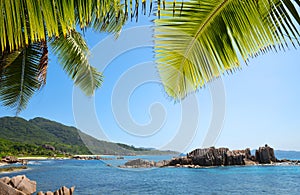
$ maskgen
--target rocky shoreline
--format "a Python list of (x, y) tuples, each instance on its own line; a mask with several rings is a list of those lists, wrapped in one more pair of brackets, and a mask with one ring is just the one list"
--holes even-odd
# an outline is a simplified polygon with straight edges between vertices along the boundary
[(6, 172), (4, 173), (13, 172), (24, 170), (28, 169), (27, 168), (26, 166), (11, 166), (7, 167), (0, 167), (0, 173)]
[[(29, 179), (24, 175), (19, 175), (11, 178), (7, 177), (4, 177), (0, 178), (0, 194), (3, 195), (30, 195), (36, 192), (36, 185), (37, 185), (36, 181), (33, 181)], [(36, 194), (38, 195), (73, 195), (74, 193), (75, 188), (74, 186), (70, 188), (70, 189), (64, 186), (54, 192), (48, 191), (45, 194), (41, 191)]]
[(227, 148), (215, 148), (213, 147), (201, 149), (196, 149), (187, 154), (186, 156), (174, 158), (170, 160), (165, 160), (157, 162), (140, 159), (137, 159), (129, 161), (124, 164), (119, 166), (121, 168), (142, 168), (165, 167), (175, 167), (198, 168), (204, 167), (225, 166), (232, 166), (241, 165), (239, 166), (248, 165), (268, 165), (275, 164), (280, 165), (285, 164), (296, 165), (300, 165), (300, 161), (296, 160), (287, 160), (289, 159), (278, 160), (275, 156), (274, 149), (266, 145), (263, 147), (259, 147), (259, 149), (255, 151), (255, 155), (251, 155), (251, 152), (249, 148), (242, 150), (230, 150)]
[(76, 155), (72, 157), (72, 159), (81, 160), (121, 160), (125, 158), (122, 156), (108, 156), (104, 157), (99, 155)]
[(17, 157), (13, 156), (5, 156), (4, 158), (3, 156), (0, 162), (2, 166), (4, 165), (16, 163), (21, 163), (23, 165), (27, 165), (28, 161), (29, 160), (23, 159), (18, 159)]

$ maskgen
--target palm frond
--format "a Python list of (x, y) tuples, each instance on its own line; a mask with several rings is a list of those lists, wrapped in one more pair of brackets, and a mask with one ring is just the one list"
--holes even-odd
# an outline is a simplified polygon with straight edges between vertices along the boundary
[(1, 51), (7, 50), (12, 51), (18, 50), (19, 48), (23, 48), (30, 43), (43, 41), (48, 37), (56, 37), (60, 35), (59, 26), (65, 37), (71, 30), (74, 30), (78, 21), (82, 28), (89, 26), (94, 16), (99, 19), (105, 16), (109, 11), (115, 2), (121, 2), (118, 0), (80, 0), (76, 1), (72, 0), (45, 0), (41, 1), (33, 0), (4, 0), (0, 2), (0, 43)]
[(117, 5), (117, 7), (111, 7), (104, 17), (100, 18), (94, 16), (90, 26), (91, 26), (94, 31), (98, 32), (102, 32), (115, 33), (116, 37), (117, 36), (119, 35), (121, 31), (123, 26), (127, 20), (128, 19), (126, 13), (124, 13), (123, 8), (121, 5)]
[(15, 52), (11, 53), (1, 53), (0, 55), (1, 59), (6, 59), (1, 61), (2, 73), (0, 76), (0, 99), (3, 105), (15, 109), (17, 114), (21, 111), (26, 108), (28, 102), (37, 89), (39, 89), (42, 84), (38, 78), (39, 69), (38, 68), (40, 59), (44, 51), (41, 48), (40, 43), (35, 43), (27, 47)]
[(92, 95), (97, 88), (101, 86), (102, 80), (102, 74), (89, 64), (88, 57), (89, 51), (85, 41), (81, 35), (81, 34), (73, 30), (65, 37), (61, 36), (51, 41), (51, 44), (54, 54), (56, 54), (59, 61), (63, 68), (66, 72), (74, 81), (75, 85), (77, 85), (88, 95)]
[[(12, 51), (17, 50), (26, 46), (31, 42), (39, 42), (43, 41), (48, 37), (58, 37), (60, 33), (59, 29), (60, 27), (65, 37), (70, 31), (75, 29), (78, 24), (82, 30), (88, 27), (94, 27), (99, 30), (109, 32), (118, 33), (128, 17), (138, 19), (139, 14), (147, 15), (147, 9), (149, 16), (152, 12), (154, 3), (157, 4), (157, 11), (159, 16), (161, 5), (160, 0), (156, 1), (149, 0), (149, 9), (146, 8), (147, 0), (61, 0), (45, 0), (41, 1), (33, 0), (4, 0), (0, 2), (0, 45), (1, 51), (7, 50)], [(163, 9), (165, 6), (165, 0), (163, 0)]]
[(166, 9), (161, 11), (161, 19), (155, 19), (155, 53), (158, 70), (163, 84), (167, 94), (176, 99), (184, 98), (187, 94), (196, 90), (201, 87), (206, 83), (226, 72), (232, 72), (241, 68), (238, 56), (241, 55), (244, 61), (248, 61), (249, 57), (254, 57), (269, 50), (286, 47), (285, 42), (290, 42), (295, 45), (299, 45), (299, 16), (292, 2), (288, 0), (251, 0), (247, 1), (235, 0), (192, 0), (188, 2), (184, 2), (183, 6), (170, 3), (166, 3)]
[[(10, 1), (1, 1), (0, 4), (1, 17), (0, 18), (0, 43), (2, 51), (6, 49), (10, 51), (18, 50), (19, 48), (23, 48), (31, 42), (39, 42), (46, 39), (46, 35), (44, 29), (46, 28), (49, 36), (58, 36), (58, 24), (59, 22), (64, 24), (69, 22), (67, 28), (75, 28), (75, 18), (72, 22), (72, 17), (65, 18), (61, 17), (58, 17), (57, 13), (61, 13), (66, 10), (59, 6), (61, 1), (55, 1), (47, 0), (43, 1), (29, 0), (18, 0), (14, 1), (8, 0)], [(67, 8), (71, 9), (71, 7), (65, 3), (65, 9)], [(72, 9), (74, 13), (74, 5)]]

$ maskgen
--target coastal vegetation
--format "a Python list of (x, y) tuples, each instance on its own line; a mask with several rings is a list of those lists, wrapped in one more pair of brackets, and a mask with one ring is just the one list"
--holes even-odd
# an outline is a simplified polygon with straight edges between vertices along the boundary
[(59, 155), (59, 153), (54, 151), (48, 150), (40, 146), (34, 144), (22, 143), (18, 142), (14, 142), (4, 139), (0, 138), (0, 158), (4, 157), (5, 156), (10, 156), (14, 155), (19, 156), (23, 155), (26, 156), (50, 156)]
[[(52, 156), (59, 153), (64, 154), (90, 154), (89, 150), (85, 146), (82, 142), (76, 128), (72, 128), (60, 125), (58, 123), (54, 123), (50, 124), (50, 121), (37, 118), (33, 120), (27, 121), (24, 119), (16, 117), (5, 117), (0, 119), (1, 129), (1, 133), (0, 137), (10, 143), (12, 147), (7, 147), (10, 152), (17, 155), (21, 154), (26, 155), (47, 155)], [(56, 149), (53, 150), (47, 149), (41, 146), (46, 145), (52, 146)]]
[[(139, 148), (120, 143), (115, 143), (103, 141), (97, 139), (82, 132), (74, 127), (66, 126), (62, 124), (42, 118), (35, 118), (28, 121), (22, 118), (16, 117), (4, 117), (0, 119), (0, 155), (3, 156), (11, 155), (24, 156), (56, 156), (82, 154), (88, 155), (89, 154), (125, 155), (135, 155), (148, 154), (152, 155), (169, 154), (175, 154), (175, 152), (169, 151), (161, 151), (153, 149)], [(86, 143), (88, 143), (88, 148), (86, 144)]]

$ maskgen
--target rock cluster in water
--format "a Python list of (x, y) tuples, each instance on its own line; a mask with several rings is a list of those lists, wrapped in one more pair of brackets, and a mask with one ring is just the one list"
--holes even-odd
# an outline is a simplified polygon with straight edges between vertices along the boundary
[(266, 145), (263, 147), (261, 147), (255, 152), (255, 156), (251, 155), (251, 152), (249, 148), (242, 150), (230, 150), (227, 148), (217, 148), (213, 147), (201, 149), (196, 149), (189, 153), (184, 157), (174, 158), (170, 160), (166, 160), (157, 162), (138, 159), (130, 161), (119, 167), (124, 168), (140, 168), (163, 167), (169, 166), (176, 167), (184, 167), (195, 168), (199, 167), (220, 166), (246, 165), (265, 164), (277, 163), (282, 162), (289, 162), (298, 164), (298, 162), (291, 161), (287, 160), (283, 161), (277, 159), (274, 153), (274, 149)]
[(29, 162), (26, 160), (21, 160), (14, 156), (4, 156), (0, 161), (0, 162), (5, 163), (11, 164), (14, 163), (20, 163), (24, 165), (25, 165)]
[(140, 159), (134, 159), (136, 160), (132, 160), (127, 162), (123, 165), (118, 166), (121, 168), (148, 168), (159, 167), (168, 166), (170, 161), (166, 160), (160, 161), (159, 162), (151, 161)]
[(1, 161), (7, 163), (17, 163), (21, 161), (16, 157), (12, 156), (4, 156), (6, 157), (2, 157)]

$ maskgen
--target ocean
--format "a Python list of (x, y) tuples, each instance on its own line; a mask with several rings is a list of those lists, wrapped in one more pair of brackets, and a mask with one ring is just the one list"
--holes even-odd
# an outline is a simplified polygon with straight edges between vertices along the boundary
[[(189, 168), (165, 168), (143, 169), (133, 169), (127, 170), (116, 168), (116, 165), (125, 163), (129, 159), (141, 158), (154, 160), (169, 159), (171, 156), (131, 156), (121, 160), (109, 160), (105, 161), (95, 160), (50, 160), (30, 161), (28, 170), (12, 173), (1, 173), (0, 177), (7, 176), (11, 177), (16, 175), (25, 174), (29, 179), (37, 181), (37, 191), (54, 191), (64, 185), (68, 187), (75, 186), (75, 194), (81, 195), (114, 194), (156, 194), (216, 194), (296, 194), (300, 194), (300, 166), (242, 166), (220, 167), (193, 169)], [(108, 163), (114, 167), (107, 166)]]

